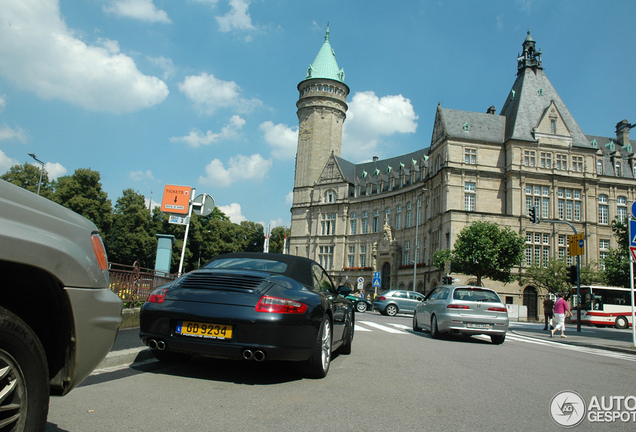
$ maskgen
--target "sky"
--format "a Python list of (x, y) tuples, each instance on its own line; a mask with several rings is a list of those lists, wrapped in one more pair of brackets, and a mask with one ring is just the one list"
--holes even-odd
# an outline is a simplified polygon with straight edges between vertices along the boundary
[(498, 114), (516, 78), (517, 58), (528, 30), (542, 51), (544, 71), (585, 134), (612, 137), (620, 120), (636, 123), (636, 13), (633, 1), (549, 0), (442, 0), (327, 0), (317, 1), (287, 0), (1, 0), (0, 5), (0, 175), (16, 164), (35, 163), (29, 152), (43, 162), (51, 180), (86, 167), (100, 172), (102, 187), (114, 205), (125, 189), (132, 189), (159, 206), (165, 185), (185, 185), (212, 196), (217, 206), (236, 223), (247, 220), (269, 227), (290, 225), (298, 125), (296, 112), (297, 88), (320, 49), (329, 24), (331, 45), (350, 89), (347, 117), (344, 125), (342, 157), (355, 163), (407, 153), (430, 146), (436, 106), (483, 113), (493, 104)]

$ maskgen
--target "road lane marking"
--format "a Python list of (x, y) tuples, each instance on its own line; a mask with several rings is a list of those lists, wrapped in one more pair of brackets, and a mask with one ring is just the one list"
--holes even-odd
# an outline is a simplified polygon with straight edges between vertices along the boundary
[(407, 326), (402, 324), (392, 323), (388, 323), (388, 325), (395, 327), (402, 330), (412, 330), (412, 326)]
[(408, 334), (408, 333), (401, 330), (396, 329), (379, 324), (373, 322), (365, 321), (358, 321), (358, 322), (374, 328), (376, 328), (389, 333), (400, 334)]
[(633, 362), (636, 362), (636, 355), (606, 350), (594, 348), (572, 345), (556, 342), (531, 338), (529, 337), (517, 335), (512, 335), (508, 332), (506, 339), (510, 340), (547, 346), (573, 351), (606, 357), (620, 359)]

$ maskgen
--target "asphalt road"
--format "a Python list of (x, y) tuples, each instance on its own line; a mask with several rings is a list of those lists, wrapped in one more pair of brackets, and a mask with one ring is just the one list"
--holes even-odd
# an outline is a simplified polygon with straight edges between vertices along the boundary
[[(486, 337), (433, 339), (426, 333), (412, 332), (410, 317), (385, 317), (375, 313), (357, 314), (358, 321), (352, 355), (335, 356), (328, 377), (320, 380), (303, 379), (289, 364), (222, 361), (198, 358), (184, 365), (166, 366), (154, 361), (92, 376), (66, 396), (51, 400), (47, 431), (104, 431), (123, 430), (146, 431), (417, 431), (511, 431), (563, 430), (552, 418), (550, 412), (552, 399), (563, 390), (574, 390), (586, 401), (603, 396), (636, 396), (636, 356), (535, 341), (524, 337), (509, 337), (503, 345), (492, 345)], [(634, 430), (635, 422), (593, 422), (586, 419), (576, 430)]]

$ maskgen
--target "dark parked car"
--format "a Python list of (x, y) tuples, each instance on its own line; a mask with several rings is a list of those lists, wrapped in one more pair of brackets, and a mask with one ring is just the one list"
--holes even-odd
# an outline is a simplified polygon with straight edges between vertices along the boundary
[(215, 257), (199, 270), (183, 275), (178, 279), (153, 291), (140, 312), (140, 335), (142, 342), (150, 347), (155, 357), (162, 361), (186, 361), (193, 355), (239, 360), (281, 360), (302, 362), (307, 377), (323, 378), (328, 372), (333, 351), (338, 349), (341, 354), (350, 354), (354, 335), (354, 311), (352, 302), (343, 297), (352, 291), (349, 287), (336, 288), (326, 271), (314, 260), (288, 255), (264, 253), (233, 253)]
[(122, 302), (109, 288), (109, 277), (107, 255), (95, 224), (76, 213), (34, 193), (4, 181), (0, 180), (0, 304), (0, 431), (41, 431), (45, 429), (50, 395), (65, 395), (85, 379), (110, 351), (122, 321)]
[(373, 310), (373, 303), (369, 300), (363, 297), (361, 297), (357, 294), (351, 294), (346, 296), (346, 298), (352, 301), (357, 312), (362, 313), (366, 312), (368, 310)]
[(414, 310), (418, 303), (424, 299), (424, 295), (418, 292), (403, 290), (390, 290), (378, 294), (373, 304), (374, 309), (377, 310), (384, 315), (394, 316), (398, 313), (413, 313)]
[(429, 329), (433, 338), (438, 338), (445, 333), (472, 335), (484, 334), (489, 336), (494, 344), (500, 344), (504, 342), (509, 323), (507, 309), (496, 292), (492, 289), (472, 286), (463, 286), (443, 285), (437, 287), (427, 295), (425, 299), (417, 306), (413, 318), (413, 330), (418, 331), (424, 328)]

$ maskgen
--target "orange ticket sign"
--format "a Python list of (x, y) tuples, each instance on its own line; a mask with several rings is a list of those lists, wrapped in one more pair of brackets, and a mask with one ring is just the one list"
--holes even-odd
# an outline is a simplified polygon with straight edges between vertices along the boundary
[(162, 212), (174, 214), (188, 214), (192, 188), (189, 186), (185, 186), (165, 185), (161, 208)]

